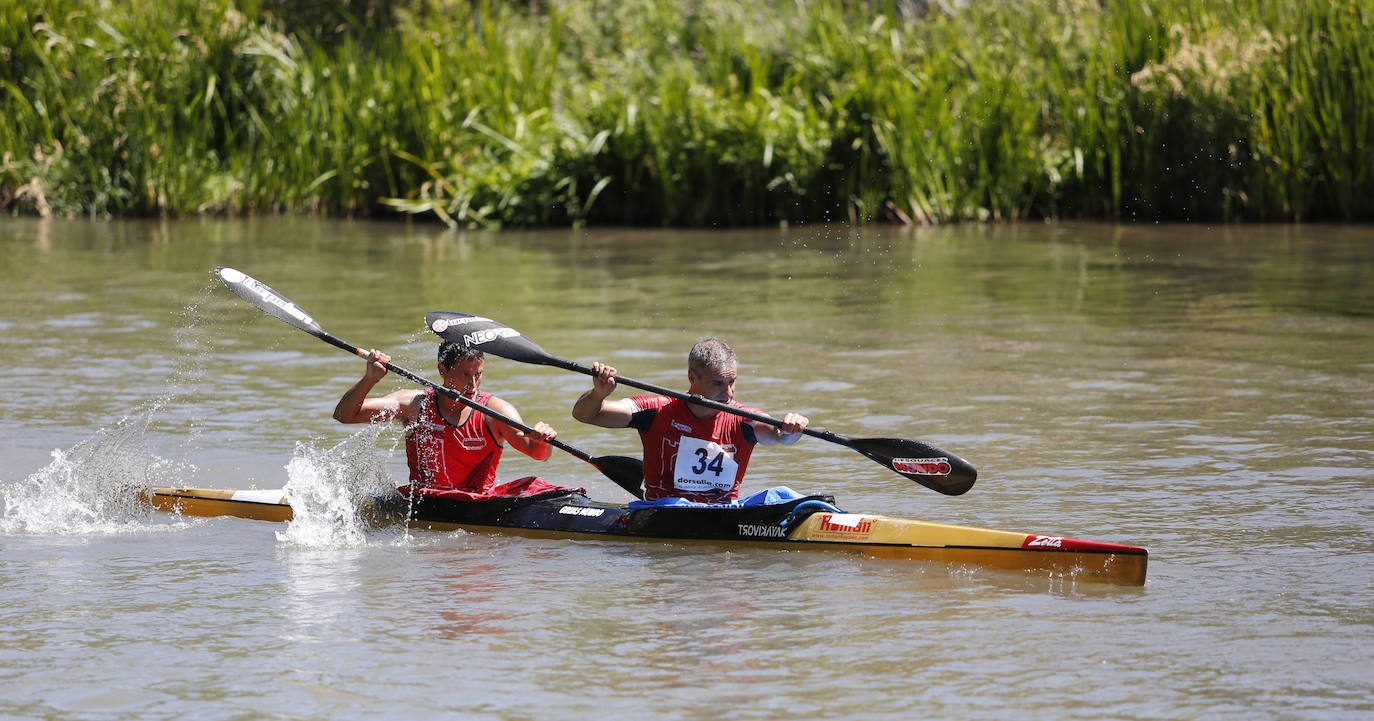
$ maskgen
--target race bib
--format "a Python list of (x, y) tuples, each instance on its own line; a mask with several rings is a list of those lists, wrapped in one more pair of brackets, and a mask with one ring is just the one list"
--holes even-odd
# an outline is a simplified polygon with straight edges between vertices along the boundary
[(738, 466), (733, 457), (733, 447), (729, 450), (714, 442), (683, 436), (679, 442), (674, 474), (674, 487), (680, 490), (694, 492), (732, 490), (735, 486), (738, 470)]

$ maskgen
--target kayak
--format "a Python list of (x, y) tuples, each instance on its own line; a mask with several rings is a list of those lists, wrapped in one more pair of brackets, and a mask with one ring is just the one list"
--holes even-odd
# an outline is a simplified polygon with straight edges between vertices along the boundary
[[(733, 547), (842, 551), (875, 557), (965, 564), (1048, 573), (1056, 577), (1143, 586), (1149, 554), (1143, 548), (1049, 535), (999, 531), (841, 511), (830, 496), (799, 496), (789, 489), (755, 503), (745, 498), (736, 505), (690, 507), (637, 500), (628, 506), (592, 502), (578, 489), (528, 487), (529, 495), (464, 498), (433, 488), (371, 499), (361, 511), (368, 522), (405, 522), (417, 528), (505, 533), (545, 538), (724, 544)], [(852, 449), (912, 481), (949, 496), (967, 492), (977, 478), (977, 470), (964, 459), (923, 442), (900, 438), (855, 438), (807, 427), (802, 433)], [(486, 318), (447, 310), (427, 313), (425, 325), (446, 340), (512, 360), (596, 375), (595, 369), (550, 355), (518, 331)], [(291, 520), (293, 511), (283, 491), (244, 491), (183, 488), (152, 489), (151, 504), (158, 509), (200, 516), (226, 515), (273, 521)], [(214, 271), (228, 289), (259, 310), (351, 354), (368, 357), (368, 352), (325, 331), (309, 314), (272, 288), (230, 267)], [(639, 459), (622, 456), (593, 456), (553, 438), (547, 443), (591, 464), (631, 494), (642, 498), (643, 469)], [(784, 425), (779, 419), (617, 375), (617, 382), (777, 427)], [(529, 432), (529, 426), (388, 362), (387, 369), (511, 426)]]
[[(659, 507), (631, 509), (626, 506), (592, 501), (576, 491), (557, 490), (530, 496), (471, 501), (419, 496), (373, 497), (361, 511), (370, 523), (407, 522), (412, 528), (510, 534), (538, 538), (725, 544), (732, 547), (848, 552), (875, 558), (962, 564), (1044, 574), (1076, 580), (1140, 587), (1145, 581), (1149, 553), (1142, 547), (1082, 540), (1056, 535), (1003, 531), (919, 521), (873, 514), (844, 512), (835, 507), (832, 496), (808, 496), (783, 503), (749, 507)], [(222, 490), (178, 487), (151, 489), (151, 505), (158, 510), (196, 516), (229, 516), (274, 522), (291, 521), (292, 510), (282, 490)]]

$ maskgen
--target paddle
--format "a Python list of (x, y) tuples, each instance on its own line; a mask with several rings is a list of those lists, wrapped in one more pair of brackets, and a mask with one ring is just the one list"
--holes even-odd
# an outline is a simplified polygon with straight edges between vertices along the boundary
[[(925, 443), (901, 438), (851, 438), (832, 432), (807, 428), (802, 433), (851, 448), (913, 481), (946, 495), (959, 495), (970, 489), (977, 477), (977, 470), (963, 458)], [(515, 330), (488, 318), (450, 311), (432, 311), (426, 315), (425, 322), (431, 330), (445, 339), (516, 361), (551, 366), (594, 376), (592, 368), (553, 356)], [(617, 382), (654, 393), (686, 401), (778, 427), (782, 426), (782, 420), (733, 407), (694, 394), (690, 395), (618, 375)]]
[[(369, 357), (369, 351), (348, 343), (326, 331), (297, 305), (265, 284), (232, 268), (220, 267), (215, 269), (216, 276), (235, 294), (260, 310), (347, 352), (365, 358)], [(555, 438), (548, 443), (594, 466), (615, 483), (638, 498), (643, 498), (642, 481), (642, 460), (624, 456), (593, 456)], [(439, 385), (388, 362), (385, 367), (390, 371), (442, 394), (471, 408), (527, 433), (533, 432), (532, 428), (506, 415), (462, 395), (456, 391)]]

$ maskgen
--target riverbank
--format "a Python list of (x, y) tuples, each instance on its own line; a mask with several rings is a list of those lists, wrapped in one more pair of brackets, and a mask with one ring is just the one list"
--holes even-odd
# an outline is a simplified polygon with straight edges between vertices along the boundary
[(1103, 9), (1100, 3), (1074, 0), (1029, 4), (995, 1), (920, 17), (839, 1), (746, 4), (641, 0), (520, 5), (355, 0), (352, 16), (307, 17), (281, 2), (179, 1), (148, 6), (71, 0), (49, 0), (0, 8), (0, 113), (0, 206), (9, 212), (90, 216), (291, 211), (344, 215), (416, 213), (464, 226), (632, 225), (727, 226), (850, 220), (926, 223), (1051, 217), (1121, 220), (1374, 220), (1374, 86), (1362, 81), (1374, 67), (1374, 10), (1360, 0), (1306, 3), (1301, 12), (1251, 0), (1197, 6), (1185, 0), (1147, 0)]

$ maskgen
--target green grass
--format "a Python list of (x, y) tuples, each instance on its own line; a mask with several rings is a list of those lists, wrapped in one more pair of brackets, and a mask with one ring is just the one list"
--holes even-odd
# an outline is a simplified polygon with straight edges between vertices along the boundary
[(725, 226), (832, 221), (934, 223), (1050, 217), (1140, 220), (1374, 220), (1374, 82), (1374, 6), (1364, 0), (1301, 3), (1079, 0), (981, 0), (964, 9), (914, 18), (892, 13), (892, 3), (646, 0), (507, 3), (473, 0), (349, 0), (334, 16), (289, 0), (120, 3), (97, 0), (37, 0), (0, 7), (0, 204), (11, 211), (82, 216), (309, 211), (334, 215), (416, 213), (454, 224), (485, 227), (590, 224)]

